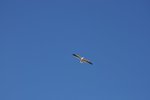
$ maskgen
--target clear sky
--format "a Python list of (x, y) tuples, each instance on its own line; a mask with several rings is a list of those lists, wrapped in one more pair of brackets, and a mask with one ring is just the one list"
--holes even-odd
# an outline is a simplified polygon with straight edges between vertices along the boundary
[[(1, 0), (0, 3), (0, 67), (0, 100), (150, 100), (150, 5), (150, 0), (72, 0), (19, 0)], [(79, 61), (72, 56), (73, 52), (90, 59), (95, 65), (83, 64), (79, 63)]]

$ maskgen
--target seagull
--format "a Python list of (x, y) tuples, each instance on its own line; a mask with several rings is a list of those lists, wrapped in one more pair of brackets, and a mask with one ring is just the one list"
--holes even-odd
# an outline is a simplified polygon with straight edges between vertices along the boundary
[(84, 59), (86, 58), (79, 56), (81, 55), (76, 54), (72, 54), (72, 55), (80, 60), (80, 63), (87, 63), (92, 65), (94, 64), (87, 59)]

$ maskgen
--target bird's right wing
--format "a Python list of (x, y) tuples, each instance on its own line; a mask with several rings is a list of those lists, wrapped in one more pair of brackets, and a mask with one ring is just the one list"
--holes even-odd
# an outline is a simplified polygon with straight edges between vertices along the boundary
[(93, 65), (93, 63), (87, 59), (84, 59), (83, 61), (92, 65)]
[(88, 63), (92, 65), (93, 65), (93, 63), (89, 61), (85, 61)]
[(77, 54), (72, 54), (73, 56), (79, 59), (81, 59), (81, 56)]

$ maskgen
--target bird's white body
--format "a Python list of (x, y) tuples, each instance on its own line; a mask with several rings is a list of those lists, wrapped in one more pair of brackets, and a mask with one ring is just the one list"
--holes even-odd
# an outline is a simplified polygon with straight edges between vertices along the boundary
[(81, 57), (80, 59), (80, 63), (83, 63), (84, 61), (84, 57)]

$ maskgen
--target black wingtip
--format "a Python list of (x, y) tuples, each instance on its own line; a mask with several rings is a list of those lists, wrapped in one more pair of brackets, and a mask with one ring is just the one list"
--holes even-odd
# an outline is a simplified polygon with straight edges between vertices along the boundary
[(91, 62), (87, 62), (92, 65), (94, 64)]
[(93, 65), (93, 63), (89, 63), (92, 65)]
[(76, 54), (71, 54), (74, 56), (76, 56)]

